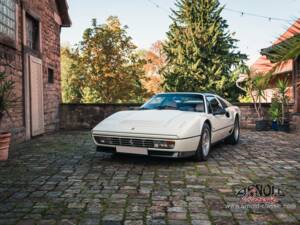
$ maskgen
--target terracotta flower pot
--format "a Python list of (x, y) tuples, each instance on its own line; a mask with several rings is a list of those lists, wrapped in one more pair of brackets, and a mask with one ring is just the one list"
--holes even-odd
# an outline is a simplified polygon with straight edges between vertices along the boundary
[(6, 161), (8, 158), (8, 154), (10, 143), (11, 137), (11, 133), (0, 133), (0, 161)]

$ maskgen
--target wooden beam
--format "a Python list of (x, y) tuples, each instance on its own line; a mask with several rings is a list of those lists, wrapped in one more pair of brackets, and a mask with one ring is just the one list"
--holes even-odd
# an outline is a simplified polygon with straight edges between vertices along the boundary
[(294, 79), (293, 83), (295, 92), (295, 111), (296, 113), (300, 113), (300, 56), (298, 56), (296, 60), (294, 62), (293, 81)]

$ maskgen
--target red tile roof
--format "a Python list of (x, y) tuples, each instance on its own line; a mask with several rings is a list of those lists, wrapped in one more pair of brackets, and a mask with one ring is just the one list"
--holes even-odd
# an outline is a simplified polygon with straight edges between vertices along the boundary
[[(269, 60), (268, 60), (266, 56), (261, 56), (251, 67), (252, 70), (254, 70), (259, 73), (266, 73), (270, 71), (276, 65)], [(277, 74), (288, 72), (291, 72), (293, 68), (293, 61), (291, 60), (289, 60), (284, 63), (280, 64), (278, 68), (277, 67), (274, 73)]]
[(288, 39), (298, 34), (300, 34), (300, 18), (298, 18), (294, 23), (293, 25), (289, 27), (287, 31), (278, 38), (273, 44), (274, 45), (279, 44), (279, 43)]
[[(261, 56), (250, 68), (258, 72), (265, 73), (269, 72), (273, 67), (276, 64), (270, 63), (272, 62), (266, 58), (268, 57), (264, 56)], [(300, 34), (300, 18), (295, 21), (293, 25), (289, 27), (287, 31), (280, 36), (273, 44), (273, 46), (278, 44), (298, 34)], [(285, 63), (284, 63), (277, 68), (275, 72), (277, 74), (282, 73), (289, 72), (293, 70), (293, 62), (294, 61), (290, 60)]]

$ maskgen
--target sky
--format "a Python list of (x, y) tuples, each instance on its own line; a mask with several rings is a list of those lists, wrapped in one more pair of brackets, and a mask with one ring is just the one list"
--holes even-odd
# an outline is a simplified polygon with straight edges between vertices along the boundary
[[(80, 41), (84, 30), (91, 25), (92, 18), (96, 18), (99, 23), (104, 23), (107, 18), (111, 15), (118, 16), (122, 24), (128, 26), (128, 34), (133, 38), (133, 42), (141, 49), (146, 49), (150, 48), (152, 44), (158, 40), (162, 40), (166, 39), (166, 33), (171, 23), (170, 14), (170, 8), (174, 8), (175, 0), (68, 0), (69, 11), (72, 21), (72, 28), (63, 28), (61, 40), (63, 44), (67, 44), (74, 45)], [(226, 10), (223, 11), (222, 15), (228, 22), (230, 32), (235, 33), (235, 38), (239, 40), (237, 45), (241, 52), (247, 54), (249, 59), (248, 64), (252, 64), (259, 56), (260, 49), (271, 46), (272, 42), (288, 28), (296, 18), (300, 18), (300, 0), (220, 0), (221, 4), (230, 9), (271, 17), (281, 18), (288, 21), (267, 20), (269, 19), (255, 17), (245, 14), (243, 17), (240, 13), (236, 13)], [(155, 4), (160, 6), (156, 8)]]

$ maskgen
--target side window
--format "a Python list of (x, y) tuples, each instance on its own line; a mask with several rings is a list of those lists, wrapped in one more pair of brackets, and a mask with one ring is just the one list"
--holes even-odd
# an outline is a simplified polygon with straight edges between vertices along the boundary
[(222, 107), (219, 103), (215, 97), (209, 96), (205, 99), (207, 99), (208, 107), (208, 111), (209, 113), (213, 113), (218, 111), (222, 109)]
[(219, 98), (218, 99), (224, 109), (229, 107), (229, 106), (223, 99)]

